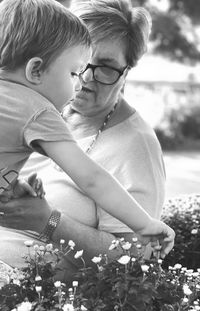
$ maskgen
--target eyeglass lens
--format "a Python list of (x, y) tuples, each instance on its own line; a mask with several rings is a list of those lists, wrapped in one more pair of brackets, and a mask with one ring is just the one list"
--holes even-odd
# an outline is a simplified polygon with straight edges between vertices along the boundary
[(119, 79), (120, 75), (121, 74), (117, 71), (111, 68), (105, 66), (101, 66), (99, 67), (88, 67), (81, 75), (82, 79), (86, 82), (85, 75), (87, 75), (89, 69), (92, 70), (93, 74), (93, 79), (97, 81), (98, 82), (105, 84), (114, 84)]

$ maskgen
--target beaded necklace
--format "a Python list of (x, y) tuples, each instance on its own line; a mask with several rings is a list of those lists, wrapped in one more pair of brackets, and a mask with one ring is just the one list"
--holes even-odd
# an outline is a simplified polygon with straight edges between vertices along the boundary
[(113, 108), (106, 116), (102, 125), (99, 129), (97, 133), (93, 139), (89, 146), (86, 150), (85, 152), (88, 154), (93, 148), (100, 134), (102, 133), (106, 126), (108, 122), (115, 110), (117, 106), (117, 104), (116, 102)]

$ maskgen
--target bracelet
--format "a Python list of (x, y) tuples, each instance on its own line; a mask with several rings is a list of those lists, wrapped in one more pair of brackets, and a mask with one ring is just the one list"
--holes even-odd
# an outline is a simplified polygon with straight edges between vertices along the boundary
[(59, 211), (55, 210), (53, 210), (48, 220), (47, 224), (44, 229), (39, 236), (39, 239), (43, 242), (47, 243), (51, 241), (52, 236), (55, 230), (59, 224), (60, 223), (61, 213)]

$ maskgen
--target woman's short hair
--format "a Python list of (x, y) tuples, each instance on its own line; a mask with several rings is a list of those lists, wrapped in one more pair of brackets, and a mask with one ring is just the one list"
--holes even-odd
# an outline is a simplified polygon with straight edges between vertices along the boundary
[(42, 58), (43, 62), (42, 68), (45, 69), (51, 62), (55, 58), (65, 49), (79, 44), (89, 46), (90, 44), (90, 35), (84, 23), (76, 16), (59, 3), (54, 0), (3, 0), (0, 4), (0, 68), (6, 70), (14, 70), (27, 62), (31, 58), (36, 56)]
[(135, 66), (137, 62), (147, 49), (147, 45), (151, 27), (151, 18), (148, 12), (144, 8), (138, 7), (132, 7), (131, 0), (86, 0), (78, 1), (72, 1), (71, 10), (85, 22), (89, 30), (93, 44), (105, 39), (114, 40), (122, 40), (126, 47), (126, 55), (127, 65), (131, 67)]

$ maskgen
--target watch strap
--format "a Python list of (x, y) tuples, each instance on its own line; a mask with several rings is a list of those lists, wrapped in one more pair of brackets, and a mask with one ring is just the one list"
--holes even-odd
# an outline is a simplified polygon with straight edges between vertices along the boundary
[(43, 242), (47, 243), (51, 241), (52, 237), (53, 234), (55, 230), (59, 224), (60, 223), (61, 213), (58, 211), (57, 210), (53, 210), (48, 220), (47, 224), (44, 229), (39, 236), (39, 239)]

